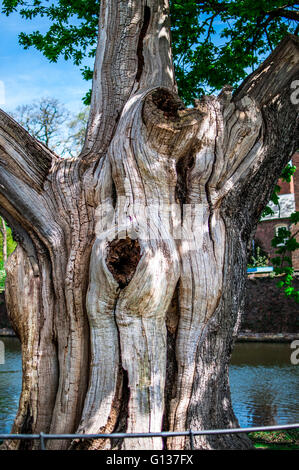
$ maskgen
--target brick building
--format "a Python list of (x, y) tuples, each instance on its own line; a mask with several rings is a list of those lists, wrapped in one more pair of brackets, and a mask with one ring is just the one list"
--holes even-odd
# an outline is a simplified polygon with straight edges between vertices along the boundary
[[(279, 206), (276, 206), (271, 203), (269, 205), (275, 214), (264, 217), (259, 224), (256, 231), (255, 238), (256, 242), (260, 242), (264, 251), (268, 254), (269, 258), (275, 257), (275, 249), (271, 245), (271, 241), (274, 235), (276, 234), (279, 227), (286, 227), (289, 231), (290, 227), (290, 214), (295, 211), (299, 211), (299, 152), (296, 152), (292, 158), (292, 164), (297, 167), (297, 170), (289, 183), (279, 180), (278, 184), (281, 188), (279, 195)], [(299, 250), (297, 250), (291, 254), (293, 266), (295, 271), (299, 271)], [(290, 229), (292, 233), (299, 230), (298, 224)], [(299, 234), (297, 234), (296, 238), (299, 243)]]

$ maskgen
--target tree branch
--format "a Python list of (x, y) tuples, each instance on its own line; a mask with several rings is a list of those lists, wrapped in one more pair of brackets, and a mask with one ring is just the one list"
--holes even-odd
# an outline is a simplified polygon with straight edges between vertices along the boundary
[[(247, 95), (254, 99), (261, 107), (266, 104), (272, 99), (285, 90), (286, 85), (289, 84), (291, 79), (295, 79), (299, 72), (299, 38), (289, 34), (277, 47), (255, 72), (251, 73), (236, 91), (233, 98), (235, 102)], [(291, 89), (289, 89), (289, 96), (291, 93)]]
[(0, 109), (0, 213), (9, 218), (9, 223), (15, 220), (16, 226), (21, 225), (27, 232), (40, 230), (41, 234), (46, 237), (51, 231), (47, 225), (47, 219), (49, 223), (49, 209), (46, 202), (44, 186), (50, 171), (53, 162), (59, 158), (54, 154), (41, 143), (35, 139), (9, 116)]
[(299, 125), (298, 100), (292, 94), (294, 90), (293, 85), (299, 76), (299, 38), (289, 34), (279, 45), (257, 70), (246, 79), (233, 96), (232, 103), (236, 104), (248, 99), (253, 100), (260, 111), (262, 119), (262, 125), (259, 136), (253, 148), (254, 152), (250, 151), (239, 164), (236, 170), (233, 184), (227, 185), (233, 188), (226, 204), (228, 211), (229, 205), (236, 207), (246, 207), (246, 212), (239, 211), (243, 218), (240, 226), (246, 226), (248, 234), (257, 222), (265, 206), (269, 200), (274, 186), (284, 167), (290, 159), (299, 144)]
[(299, 12), (291, 10), (282, 9), (278, 9), (274, 11), (271, 11), (268, 13), (270, 17), (274, 18), (275, 17), (281, 17), (296, 21), (299, 21)]
[(86, 138), (81, 157), (84, 162), (91, 161), (97, 161), (106, 151), (114, 134), (124, 107), (130, 96), (138, 91), (158, 86), (162, 86), (175, 90), (175, 85), (170, 43), (170, 30), (168, 16), (168, 0), (144, 0), (129, 2), (122, 0), (109, 1), (101, 2), (99, 29), (99, 38), (94, 71), (90, 115), (87, 129)]
[(40, 142), (30, 136), (30, 134), (8, 115), (0, 109), (0, 166), (31, 186), (38, 192), (42, 191), (43, 184), (48, 174), (52, 164), (53, 159), (58, 158), (51, 151)]

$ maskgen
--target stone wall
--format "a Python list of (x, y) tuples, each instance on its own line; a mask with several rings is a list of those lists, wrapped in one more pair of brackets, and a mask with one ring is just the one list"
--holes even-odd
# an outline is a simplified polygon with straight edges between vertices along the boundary
[(5, 297), (3, 292), (1, 292), (0, 295), (0, 329), (10, 327), (9, 321), (7, 315), (5, 304)]
[[(248, 331), (256, 333), (299, 333), (299, 305), (293, 299), (286, 297), (282, 289), (276, 288), (277, 279), (273, 279), (266, 275), (260, 277), (248, 275), (245, 306), (245, 310), (242, 318), (241, 327), (241, 331)], [(294, 286), (299, 291), (299, 277), (295, 277)]]

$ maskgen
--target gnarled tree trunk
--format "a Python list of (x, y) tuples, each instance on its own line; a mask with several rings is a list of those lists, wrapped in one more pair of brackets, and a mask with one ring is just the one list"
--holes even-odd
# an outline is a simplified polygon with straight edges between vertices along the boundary
[[(298, 72), (298, 38), (287, 37), (257, 71), (232, 95), (230, 87), (225, 87), (217, 98), (209, 96), (197, 101), (194, 109), (185, 109), (177, 94), (172, 61), (167, 0), (102, 0), (101, 5), (98, 48), (95, 65), (90, 117), (83, 151), (75, 161), (60, 159), (31, 137), (5, 113), (0, 113), (0, 211), (12, 228), (20, 245), (8, 262), (6, 299), (14, 327), (22, 341), (23, 361), (23, 385), (19, 409), (12, 432), (97, 433), (118, 431), (139, 432), (236, 427), (238, 423), (231, 406), (228, 373), (231, 352), (243, 304), (247, 243), (281, 171), (297, 145), (298, 109), (290, 100), (292, 82)], [(48, 441), (48, 448), (188, 449), (189, 440), (178, 436), (163, 442), (161, 438), (131, 439), (115, 442), (104, 440), (86, 442)], [(235, 435), (196, 437), (196, 448), (250, 448), (247, 437)], [(35, 443), (23, 444), (15, 441), (4, 443), (5, 448), (34, 448)]]

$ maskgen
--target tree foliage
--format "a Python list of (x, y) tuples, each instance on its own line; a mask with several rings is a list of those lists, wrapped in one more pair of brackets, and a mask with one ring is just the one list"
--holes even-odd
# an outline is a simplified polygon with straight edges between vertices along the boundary
[(262, 245), (259, 240), (254, 240), (254, 247), (251, 247), (248, 254), (248, 258), (247, 267), (250, 268), (264, 267), (268, 265), (269, 264), (269, 260), (268, 255), (264, 250)]
[(279, 42), (289, 32), (295, 33), (299, 18), (296, 2), (285, 2), (280, 0), (195, 1), (171, 0), (172, 15), (173, 49), (176, 65), (176, 76), (183, 96), (188, 103), (199, 94), (221, 89), (226, 83), (235, 86), (248, 75), (248, 70), (255, 69), (261, 61)]
[[(299, 11), (298, 3), (294, 1), (286, 3), (282, 0), (232, 0), (206, 1), (170, 0), (173, 46), (173, 50), (179, 94), (188, 104), (200, 95), (211, 91), (218, 90), (228, 83), (234, 86), (248, 74), (248, 69), (256, 68), (263, 57), (277, 45), (287, 32), (298, 34)], [(44, 34), (37, 30), (30, 33), (20, 32), (19, 41), (24, 48), (34, 47), (45, 55), (50, 61), (56, 62), (60, 56), (72, 61), (80, 67), (84, 78), (89, 81), (93, 74), (91, 68), (83, 62), (86, 57), (94, 57), (96, 48), (99, 0), (59, 0), (55, 1), (39, 0), (3, 0), (2, 12), (7, 15), (17, 11), (23, 18), (30, 20), (41, 17), (49, 19), (49, 29)], [(89, 102), (90, 92), (85, 98), (85, 105)]]
[[(289, 163), (284, 169), (281, 175), (281, 180), (290, 183), (291, 181), (292, 176), (295, 174), (296, 170), (296, 166), (293, 165)], [(270, 199), (273, 204), (279, 206), (279, 195), (281, 188), (277, 183), (274, 188)], [(263, 212), (262, 216), (264, 217), (269, 215), (273, 215), (274, 213), (270, 206), (266, 206), (266, 207)]]
[[(11, 230), (7, 225), (5, 221), (0, 217), (1, 226), (0, 235), (0, 292), (4, 290), (5, 282), (5, 277), (6, 277), (4, 265), (4, 252), (7, 251), (6, 252), (8, 256), (13, 252), (16, 247), (16, 243), (13, 239)], [(6, 237), (3, 232), (4, 226), (6, 231)], [(6, 249), (5, 251), (3, 244), (6, 243)]]
[[(283, 228), (279, 228), (278, 233), (272, 238), (271, 245), (276, 248), (275, 257), (271, 259), (271, 261), (274, 267), (274, 272), (276, 275), (281, 277), (277, 285), (279, 288), (283, 288), (286, 296), (291, 297), (299, 304), (299, 291), (296, 291), (293, 285), (294, 276), (294, 269), (292, 263), (291, 253), (299, 248), (299, 244), (296, 239), (299, 232), (295, 227), (299, 221), (299, 211), (294, 211), (290, 216), (290, 224), (289, 229)], [(292, 177), (296, 171), (296, 165), (288, 164), (284, 169), (281, 175), (281, 180), (290, 183)], [(272, 203), (279, 206), (279, 195), (281, 188), (277, 183), (270, 198)], [(262, 216), (273, 215), (274, 213), (270, 206), (267, 206), (263, 212)]]
[[(274, 267), (274, 271), (277, 276), (282, 276), (277, 285), (279, 288), (283, 288), (286, 296), (292, 297), (299, 304), (299, 291), (296, 290), (293, 284), (294, 269), (292, 265), (292, 259), (290, 255), (293, 251), (299, 249), (299, 244), (295, 237), (299, 234), (299, 228), (292, 231), (280, 226), (277, 234), (276, 234), (271, 243), (276, 249), (275, 253), (276, 257), (272, 258), (271, 260)], [(299, 221), (299, 211), (292, 213), (290, 219), (291, 227), (294, 227)]]

